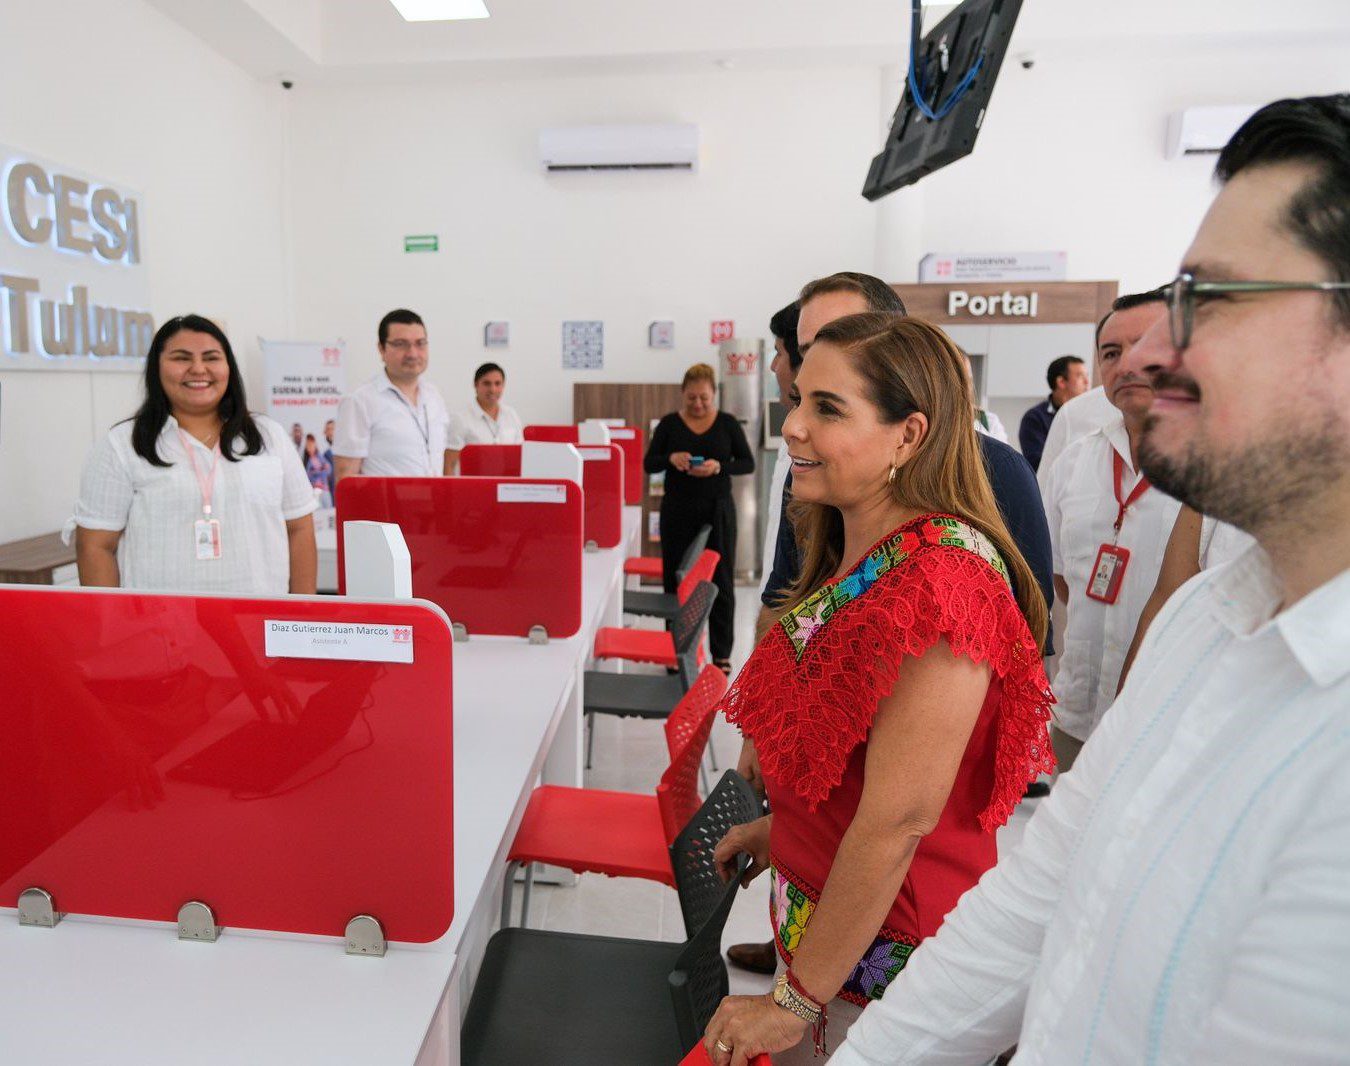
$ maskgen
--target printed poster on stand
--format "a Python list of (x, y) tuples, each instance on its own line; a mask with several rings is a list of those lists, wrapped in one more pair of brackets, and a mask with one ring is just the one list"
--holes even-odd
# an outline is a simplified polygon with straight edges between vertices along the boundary
[(311, 484), (316, 491), (321, 509), (332, 508), (334, 484), (332, 442), (337, 409), (347, 388), (344, 342), (275, 341), (259, 338), (264, 365), (265, 413), (280, 424), (288, 434), (303, 462)]

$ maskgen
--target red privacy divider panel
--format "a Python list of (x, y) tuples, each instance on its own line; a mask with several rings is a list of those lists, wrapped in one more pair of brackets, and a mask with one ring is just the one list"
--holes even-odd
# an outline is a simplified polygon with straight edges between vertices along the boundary
[(585, 493), (585, 538), (603, 549), (618, 547), (622, 539), (622, 510), (624, 503), (624, 457), (622, 447), (611, 445), (575, 445), (583, 460), (583, 486)]
[[(451, 632), (443, 616), (428, 604), (249, 599), (0, 586), (0, 906), (14, 907), (22, 890), (40, 886), (68, 913), (174, 922), (182, 904), (196, 899), (212, 907), (219, 925), (341, 937), (348, 919), (364, 912), (378, 917), (388, 939), (424, 943), (441, 937), (453, 919)], [(271, 639), (298, 641), (312, 650), (369, 657), (349, 660), (268, 656), (265, 632), (274, 623), (302, 627)]]
[(461, 450), (459, 458), (459, 471), (462, 476), (520, 477), (522, 464), (522, 445), (498, 444), (485, 444), (469, 443)]
[(523, 427), (523, 436), (526, 441), (534, 441), (577, 444), (579, 437), (579, 427), (575, 424), (563, 424), (559, 425), (531, 425)]
[(543, 625), (551, 639), (572, 636), (581, 628), (582, 602), (583, 494), (571, 481), (483, 477), (437, 478), (382, 478), (348, 477), (339, 482), (337, 496), (339, 589), (345, 589), (344, 523), (356, 519), (398, 524), (411, 554), (413, 594), (436, 604), (472, 635), (527, 636), (532, 626)]
[(643, 467), (645, 444), (643, 430), (633, 427), (610, 427), (611, 443), (619, 446), (624, 451), (624, 502), (628, 505), (637, 506), (641, 504), (645, 488), (646, 475)]

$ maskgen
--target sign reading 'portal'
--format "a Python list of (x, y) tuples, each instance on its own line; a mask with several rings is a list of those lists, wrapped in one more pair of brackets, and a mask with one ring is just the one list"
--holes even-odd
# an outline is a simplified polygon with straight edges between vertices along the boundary
[(141, 241), (141, 196), (129, 190), (0, 144), (0, 320), (0, 369), (94, 369), (139, 370), (155, 330), (149, 311), (149, 288)]

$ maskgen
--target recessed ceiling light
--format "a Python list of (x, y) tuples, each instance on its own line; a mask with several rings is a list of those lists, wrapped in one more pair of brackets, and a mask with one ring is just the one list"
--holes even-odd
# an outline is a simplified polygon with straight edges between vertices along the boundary
[(484, 19), (490, 16), (483, 0), (390, 0), (406, 22)]

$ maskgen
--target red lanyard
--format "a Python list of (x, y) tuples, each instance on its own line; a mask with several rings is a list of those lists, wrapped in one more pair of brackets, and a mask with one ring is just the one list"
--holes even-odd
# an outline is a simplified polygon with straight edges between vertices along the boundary
[(194, 450), (188, 436), (180, 428), (178, 431), (182, 445), (199, 486), (202, 498), (202, 505), (203, 514), (208, 515), (212, 514), (212, 504), (214, 483), (220, 460), (221, 454), (218, 441), (213, 445), (214, 460), (208, 476), (202, 474), (195, 459)]
[(1152, 486), (1147, 478), (1141, 475), (1135, 486), (1127, 498), (1122, 498), (1122, 487), (1124, 468), (1124, 461), (1120, 453), (1113, 450), (1114, 492), (1115, 498), (1118, 504), (1118, 512), (1114, 525), (1114, 529), (1117, 535), (1120, 531), (1127, 511)]

